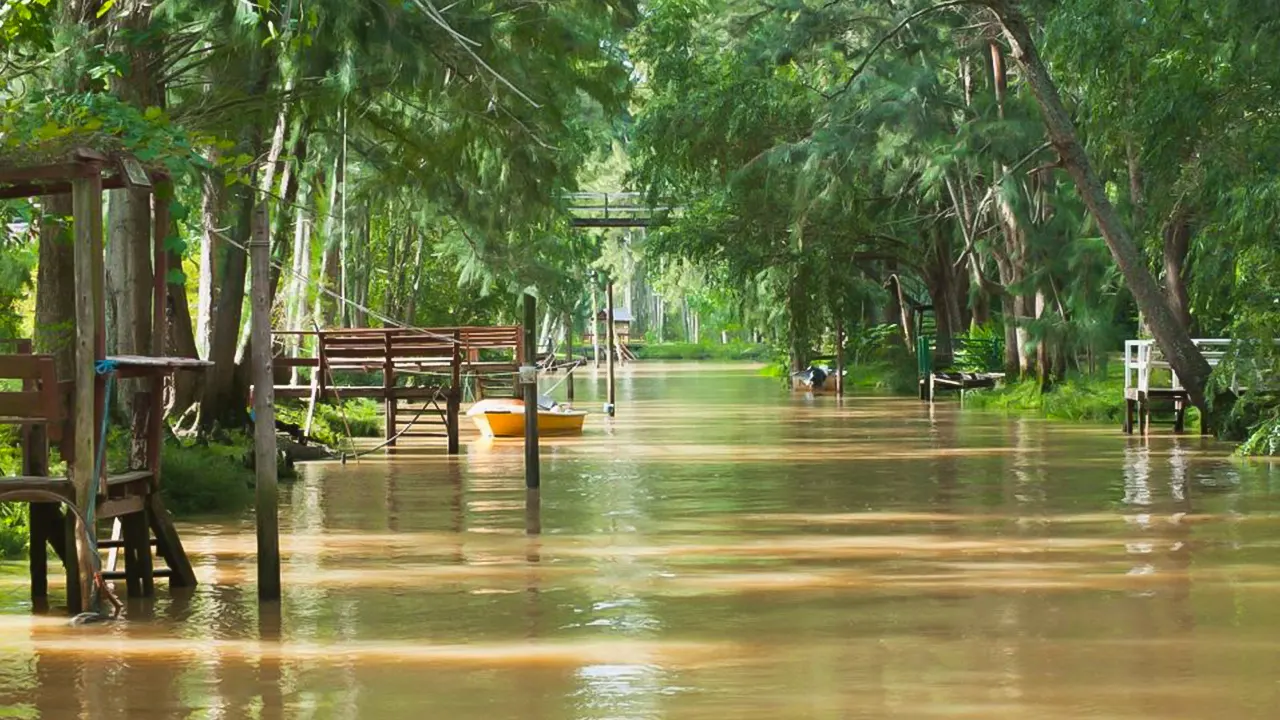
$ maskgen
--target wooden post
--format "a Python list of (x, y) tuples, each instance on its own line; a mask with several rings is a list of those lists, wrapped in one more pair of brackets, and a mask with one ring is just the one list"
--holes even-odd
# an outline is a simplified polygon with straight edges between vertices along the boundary
[(591, 312), (592, 334), (593, 357), (594, 367), (598, 369), (600, 365), (599, 338), (599, 313), (597, 297), (597, 289), (594, 278), (591, 283)]
[(394, 448), (396, 443), (394, 439), (397, 431), (397, 401), (395, 395), (395, 385), (392, 330), (384, 330), (384, 339), (383, 394), (385, 417), (385, 438), (388, 448)]
[(836, 322), (836, 352), (835, 367), (836, 383), (835, 387), (837, 398), (843, 397), (844, 393), (844, 336), (843, 319), (838, 318)]
[(614, 323), (614, 306), (613, 283), (611, 277), (606, 284), (606, 308), (607, 358), (607, 396), (606, 413), (611, 417), (615, 416), (616, 390), (615, 365), (616, 345)]
[(568, 374), (566, 378), (566, 397), (568, 402), (571, 403), (575, 400), (575, 386), (573, 374), (575, 368), (574, 361), (573, 338), (573, 321), (571, 313), (567, 312), (564, 315), (566, 355), (569, 364), (566, 371)]
[(254, 382), (255, 450), (258, 595), (260, 600), (278, 600), (281, 596), (281, 587), (277, 503), (277, 470), (270, 316), (270, 251), (268, 218), (265, 204), (259, 203), (254, 211), (250, 242), (252, 313), (252, 367)]
[[(29, 503), (29, 565), (31, 584), (31, 594), (33, 601), (40, 601), (47, 597), (47, 552), (52, 529), (56, 527), (57, 512), (54, 505), (47, 503), (34, 503)], [(48, 458), (49, 452), (46, 427), (39, 423), (23, 428), (22, 453), (22, 475), (36, 477), (48, 476)], [(29, 379), (23, 382), (23, 391), (36, 391), (36, 381)], [(20, 346), (19, 352), (25, 352)]]
[(451, 368), (451, 385), (447, 399), (447, 447), (448, 454), (455, 455), (460, 452), (460, 407), (462, 396), (462, 371), (461, 332), (455, 329), (453, 333)]
[[(73, 181), (75, 299), (76, 336), (75, 341), (73, 448), (70, 473), (75, 488), (76, 504), (83, 509), (94, 501), (97, 490), (93, 482), (95, 458), (96, 378), (98, 311), (100, 307), (101, 278), (95, 278), (95, 267), (100, 267), (101, 259), (95, 264), (93, 254), (101, 245), (101, 205), (102, 193), (101, 180), (96, 166), (90, 166), (88, 175)], [(66, 549), (68, 568), (77, 567), (78, 580), (74, 594), (68, 589), (68, 612), (75, 614), (85, 611), (91, 588), (90, 550), (84, 538), (87, 533), (75, 531), (76, 520), (68, 513), (68, 540), (73, 540)], [(87, 532), (94, 532), (95, 528), (86, 528)]]
[[(159, 357), (168, 356), (168, 338), (167, 305), (168, 297), (168, 269), (169, 255), (166, 245), (170, 222), (169, 204), (173, 194), (172, 183), (168, 178), (162, 178), (155, 185), (153, 196), (153, 294), (152, 339), (151, 355)], [(154, 372), (150, 379), (150, 396), (147, 432), (147, 468), (152, 474), (152, 486), (155, 491), (159, 489), (164, 423), (164, 373)]]
[[(535, 489), (540, 487), (540, 470), (538, 420), (538, 389), (535, 370), (533, 381), (525, 383), (523, 388), (525, 423), (525, 466), (526, 488)], [(526, 293), (523, 300), (524, 320), (524, 366), (536, 366), (536, 299), (533, 295)], [(520, 380), (530, 379), (522, 376)]]

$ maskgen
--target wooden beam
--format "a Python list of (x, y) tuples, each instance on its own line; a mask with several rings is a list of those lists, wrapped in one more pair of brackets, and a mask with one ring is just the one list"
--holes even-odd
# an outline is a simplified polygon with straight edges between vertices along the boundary
[[(0, 199), (17, 199), (42, 196), (69, 194), (73, 192), (72, 183), (68, 181), (47, 181), (49, 182), (9, 184), (0, 183)], [(118, 189), (126, 187), (125, 181), (120, 176), (111, 176), (102, 180), (102, 189)]]

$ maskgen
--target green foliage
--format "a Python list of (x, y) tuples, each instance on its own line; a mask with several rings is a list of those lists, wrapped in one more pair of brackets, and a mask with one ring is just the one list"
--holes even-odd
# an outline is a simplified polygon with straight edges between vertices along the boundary
[(164, 477), (161, 491), (170, 510), (179, 517), (238, 513), (251, 505), (254, 474), (243, 462), (247, 447), (243, 444), (216, 446), (198, 445), (181, 445), (170, 442), (165, 445), (162, 455)]
[(1263, 421), (1254, 428), (1248, 438), (1237, 448), (1237, 454), (1241, 456), (1275, 456), (1280, 455), (1280, 417), (1273, 416)]
[[(385, 425), (377, 402), (367, 398), (344, 400), (341, 404), (321, 403), (317, 404), (310, 435), (331, 449), (341, 449), (349, 446), (348, 429), (351, 437), (362, 438), (383, 437)], [(277, 419), (305, 427), (306, 404), (299, 401), (286, 401), (276, 405)]]
[(0, 559), (19, 557), (26, 552), (28, 543), (28, 505), (24, 503), (0, 503)]

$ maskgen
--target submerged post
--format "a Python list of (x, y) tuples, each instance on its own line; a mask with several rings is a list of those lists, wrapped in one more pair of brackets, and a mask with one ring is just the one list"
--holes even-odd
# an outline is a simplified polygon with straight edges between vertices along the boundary
[(523, 298), (524, 322), (524, 356), (519, 379), (523, 386), (525, 425), (525, 470), (526, 488), (535, 489), (540, 487), (539, 443), (538, 432), (538, 392), (536, 366), (537, 351), (536, 342), (536, 299), (532, 294), (526, 293)]
[(611, 278), (607, 281), (606, 292), (607, 371), (607, 396), (606, 413), (612, 418), (615, 414), (616, 404), (615, 386), (615, 357), (617, 353), (617, 347), (614, 324), (614, 305), (613, 282)]
[(278, 600), (281, 596), (280, 558), (279, 553), (276, 443), (274, 409), (274, 390), (270, 320), (270, 254), (269, 229), (265, 204), (259, 203), (254, 211), (250, 243), (252, 312), (251, 325), (254, 398), (256, 501), (258, 595), (260, 600)]
[(572, 313), (566, 312), (564, 316), (565, 337), (566, 349), (566, 356), (569, 363), (567, 371), (566, 384), (566, 393), (567, 401), (571, 403), (575, 400), (575, 392), (573, 371), (576, 367), (574, 363), (573, 338), (573, 328)]

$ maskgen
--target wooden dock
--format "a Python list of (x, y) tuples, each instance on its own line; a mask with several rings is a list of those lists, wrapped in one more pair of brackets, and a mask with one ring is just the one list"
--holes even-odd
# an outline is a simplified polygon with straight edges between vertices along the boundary
[[(459, 451), (460, 412), (464, 379), (472, 379), (478, 396), (511, 396), (524, 341), (521, 326), (510, 326), (478, 327), (339, 329), (312, 331), (274, 331), (276, 340), (292, 339), (299, 348), (306, 342), (313, 346), (308, 357), (276, 357), (275, 367), (291, 375), (295, 369), (309, 369), (310, 384), (289, 384), (277, 376), (275, 397), (305, 399), (315, 402), (338, 402), (359, 397), (383, 400), (385, 416), (385, 447), (394, 447), (399, 438), (445, 438), (451, 455)], [(372, 374), (381, 375), (379, 384), (358, 384)]]
[[(1137, 432), (1144, 435), (1150, 431), (1153, 406), (1172, 407), (1174, 432), (1184, 432), (1186, 411), (1190, 403), (1190, 396), (1152, 339), (1126, 340), (1124, 360), (1125, 364), (1124, 412), (1123, 429), (1126, 434)], [(1193, 342), (1210, 365), (1216, 368), (1232, 341), (1228, 339), (1194, 339)]]

